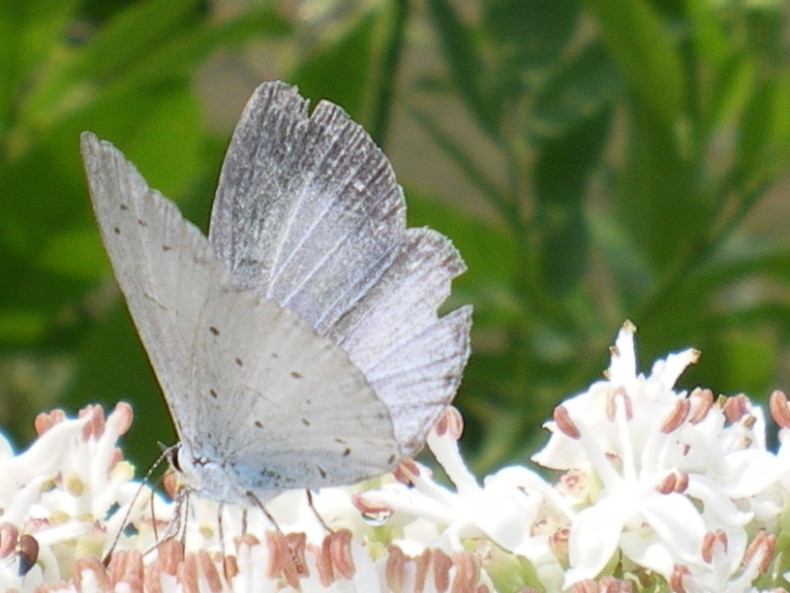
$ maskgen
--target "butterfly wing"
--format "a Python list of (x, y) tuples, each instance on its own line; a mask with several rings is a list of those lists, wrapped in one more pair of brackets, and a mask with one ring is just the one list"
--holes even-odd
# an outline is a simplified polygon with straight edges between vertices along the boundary
[(160, 384), (183, 444), (196, 456), (231, 464), (243, 486), (253, 491), (347, 483), (390, 470), (399, 453), (389, 413), (345, 353), (330, 340), (317, 335), (300, 317), (245, 289), (218, 258), (201, 231), (183, 218), (174, 204), (149, 187), (130, 162), (111, 145), (86, 132), (82, 136), (82, 149), (94, 210), (118, 282)]
[(218, 255), (231, 267), (246, 286), (299, 314), (321, 335), (326, 335), (342, 346), (392, 412), (396, 435), (405, 456), (413, 453), (423, 444), (424, 436), (456, 393), (469, 353), (470, 307), (439, 319), (436, 311), (449, 294), (451, 279), (466, 270), (462, 260), (447, 238), (429, 229), (406, 229), (404, 198), (388, 160), (365, 131), (338, 106), (322, 101), (309, 116), (306, 102), (293, 87), (275, 81), (259, 86), (245, 107), (228, 150), (213, 207), (209, 238)]
[(387, 160), (362, 128), (352, 121), (339, 107), (322, 101), (310, 117), (307, 113), (307, 101), (298, 95), (296, 89), (277, 81), (259, 86), (243, 111), (226, 156), (212, 212), (209, 238), (220, 258), (227, 263), (246, 286), (294, 311), (322, 335), (381, 276), (395, 256), (405, 231), (405, 201)]
[(439, 319), (435, 311), (450, 293), (450, 280), (464, 270), (463, 263), (454, 248), (445, 237), (429, 229), (410, 229), (397, 255), (381, 277), (339, 321), (329, 334), (349, 355), (352, 361), (362, 370), (373, 389), (389, 408), (397, 438), (404, 456), (414, 455), (422, 446), (426, 435), (455, 394), (460, 384), (463, 370), (470, 354), (471, 306), (464, 306)]

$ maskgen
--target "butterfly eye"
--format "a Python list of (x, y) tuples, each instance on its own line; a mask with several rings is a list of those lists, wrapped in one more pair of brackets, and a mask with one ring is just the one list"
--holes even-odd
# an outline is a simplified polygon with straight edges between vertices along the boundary
[(179, 460), (180, 447), (173, 447), (169, 456), (169, 462), (172, 467), (176, 472), (183, 473), (180, 465)]

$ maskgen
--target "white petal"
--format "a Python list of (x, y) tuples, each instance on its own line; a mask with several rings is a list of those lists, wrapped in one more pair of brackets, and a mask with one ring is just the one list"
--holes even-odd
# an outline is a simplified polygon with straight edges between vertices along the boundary
[(742, 498), (754, 496), (767, 489), (780, 475), (780, 467), (775, 456), (767, 452), (753, 449), (736, 451), (728, 455), (726, 460), (729, 470), (729, 479), (721, 485), (730, 498)]
[(664, 360), (659, 360), (655, 362), (651, 371), (650, 379), (659, 381), (668, 389), (672, 389), (680, 376), (688, 366), (696, 361), (699, 355), (698, 351), (694, 349), (688, 349), (681, 352), (671, 354)]
[(701, 543), (706, 531), (706, 527), (699, 512), (690, 500), (684, 495), (673, 493), (662, 495), (657, 493), (648, 497), (642, 503), (642, 514), (656, 534), (671, 550), (674, 556), (688, 561), (698, 558)]
[(719, 520), (730, 525), (746, 525), (753, 517), (752, 513), (740, 511), (733, 501), (724, 491), (719, 483), (706, 475), (694, 474), (689, 477), (689, 484), (685, 494), (703, 501), (705, 512), (715, 514)]
[(623, 500), (619, 497), (610, 497), (598, 501), (596, 505), (579, 513), (573, 523), (569, 539), (569, 558), (572, 569), (568, 571), (565, 583), (566, 588), (579, 580), (593, 578), (601, 571), (617, 549), (619, 538), (626, 518), (622, 510)]
[(671, 575), (675, 564), (676, 558), (672, 556), (664, 543), (653, 533), (642, 533), (634, 531), (622, 535), (620, 545), (622, 552), (636, 564), (658, 573), (667, 578)]
[(635, 327), (627, 321), (620, 330), (616, 339), (613, 353), (609, 370), (609, 380), (613, 383), (619, 385), (625, 384), (631, 381), (636, 377), (637, 369), (634, 336)]

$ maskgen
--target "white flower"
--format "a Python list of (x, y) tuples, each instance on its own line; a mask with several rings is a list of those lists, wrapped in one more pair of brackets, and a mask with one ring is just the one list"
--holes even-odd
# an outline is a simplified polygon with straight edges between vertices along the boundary
[[(378, 541), (373, 532), (378, 528), (363, 521), (352, 500), (353, 488), (331, 488), (314, 495), (315, 508), (310, 507), (305, 491), (286, 492), (266, 508), (277, 517), (281, 530), (276, 529), (260, 509), (218, 504), (192, 496), (181, 504), (167, 503), (148, 488), (132, 480), (133, 472), (115, 443), (131, 424), (131, 407), (121, 403), (106, 420), (100, 406), (85, 408), (78, 419), (67, 419), (61, 411), (38, 417), (36, 424), (40, 437), (26, 453), (15, 456), (7, 440), (0, 443), (0, 590), (92, 592), (112, 590), (177, 591), (337, 591), (366, 593), (393, 590), (445, 593), (449, 589), (486, 592), (492, 588), (478, 555), (459, 548), (446, 553), (437, 547), (423, 546), (415, 556), (406, 555), (393, 540)], [(328, 523), (334, 531), (328, 532), (322, 523)]]
[[(109, 545), (107, 532), (117, 533), (127, 512), (129, 521), (134, 522), (153, 494), (147, 488), (138, 496), (139, 485), (130, 481), (134, 471), (115, 446), (118, 437), (128, 430), (131, 422), (131, 407), (120, 403), (107, 420), (99, 406), (85, 408), (78, 419), (69, 420), (61, 411), (39, 415), (35, 425), (40, 438), (25, 452), (13, 457), (10, 446), (4, 439), (0, 464), (0, 529), (5, 541), (0, 557), (19, 556), (20, 561), (25, 560), (25, 553), (17, 546), (29, 537), (36, 541), (37, 549), (29, 567), (13, 562), (4, 564), (0, 574), (0, 589), (32, 590), (38, 586), (66, 579), (73, 561), (84, 556), (100, 557)], [(139, 525), (136, 540), (142, 545), (154, 544), (149, 521)], [(136, 509), (129, 510), (131, 502), (136, 498)]]
[[(455, 492), (434, 482), (427, 467), (415, 465), (404, 467), (410, 486), (396, 482), (377, 490), (369, 490), (357, 496), (358, 507), (371, 514), (386, 509), (396, 521), (400, 514), (421, 519), (402, 527), (408, 541), (400, 545), (415, 554), (430, 547), (441, 549), (450, 554), (468, 549), (472, 542), (490, 541), (504, 549), (529, 560), (537, 576), (537, 582), (524, 582), (525, 586), (558, 588), (562, 582), (563, 569), (552, 547), (552, 537), (556, 531), (569, 525), (570, 505), (536, 473), (523, 467), (507, 467), (484, 479), (482, 487), (466, 467), (460, 455), (457, 441), (462, 431), (462, 421), (459, 413), (450, 407), (428, 438), (428, 446), (455, 487)], [(493, 562), (485, 569), (496, 570), (497, 563)], [(513, 570), (513, 566), (506, 566), (506, 570)]]
[(657, 362), (648, 376), (637, 374), (633, 326), (627, 323), (618, 335), (605, 381), (562, 403), (547, 426), (552, 436), (535, 461), (564, 472), (554, 485), (526, 466), (509, 466), (481, 479), (469, 472), (458, 447), (463, 422), (457, 410), (449, 409), (428, 437), (428, 445), (452, 486), (440, 485), (426, 466), (407, 461), (393, 474), (350, 487), (324, 489), (312, 494), (312, 506), (304, 491), (285, 492), (261, 509), (217, 504), (191, 495), (188, 499), (166, 478), (173, 503), (136, 481), (116, 442), (131, 424), (132, 409), (122, 403), (105, 419), (102, 408), (90, 405), (74, 420), (57, 411), (37, 417), (38, 441), (20, 455), (0, 435), (0, 590), (85, 592), (140, 591), (155, 593), (205, 591), (411, 593), (554, 591), (590, 592), (673, 591), (680, 593), (751, 593), (783, 585), (784, 555), (773, 551), (788, 538), (783, 530), (790, 487), (790, 405), (782, 391), (771, 394), (770, 413), (781, 429), (778, 455), (766, 450), (764, 413), (743, 395), (716, 398), (708, 388), (676, 393), (674, 382), (699, 353), (689, 348)]
[[(700, 355), (691, 348), (656, 362), (649, 376), (637, 375), (633, 325), (626, 323), (618, 335), (606, 381), (593, 384), (590, 389), (559, 406), (554, 420), (546, 425), (553, 435), (545, 449), (532, 458), (540, 464), (559, 469), (589, 471), (588, 479), (601, 485), (572, 523), (568, 542), (570, 569), (566, 574), (565, 586), (597, 576), (620, 552), (632, 562), (670, 579), (679, 566), (728, 578), (737, 571), (747, 544), (746, 526), (754, 516), (739, 509), (734, 499), (751, 496), (774, 481), (776, 474), (774, 457), (764, 449), (764, 425), (761, 414), (735, 397), (723, 406), (714, 405), (711, 391), (676, 392), (672, 389), (681, 372)], [(705, 561), (699, 552), (712, 534), (720, 534), (728, 543), (728, 563)]]

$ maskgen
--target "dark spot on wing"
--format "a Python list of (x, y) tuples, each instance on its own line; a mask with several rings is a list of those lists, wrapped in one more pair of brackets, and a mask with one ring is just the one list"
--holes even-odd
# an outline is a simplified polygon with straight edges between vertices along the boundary
[(217, 392), (212, 388), (209, 391), (210, 395), (214, 398), (216, 399), (218, 396)]
[(128, 206), (126, 204), (122, 203), (119, 206), (121, 211), (126, 211), (128, 210)]
[(254, 423), (255, 426), (259, 428), (263, 428), (263, 425), (261, 421), (259, 420), (255, 420)]
[(325, 479), (327, 476), (327, 474), (325, 470), (320, 466), (316, 465), (316, 467), (318, 470), (321, 477)]
[(299, 372), (295, 371), (291, 371), (291, 376), (296, 379), (299, 379), (303, 377)]
[(351, 449), (349, 448), (344, 449), (344, 450), (342, 455), (345, 457), (349, 456), (351, 453)]
[(243, 366), (243, 362), (240, 358), (236, 357), (235, 360), (235, 364), (236, 362), (237, 366), (241, 367)]
[(279, 356), (277, 353), (273, 352), (271, 353), (271, 357), (276, 359), (280, 357)]
[(162, 250), (164, 251), (168, 251), (172, 249), (172, 247), (168, 245), (162, 245)]
[(388, 459), (387, 463), (390, 465), (394, 463), (397, 458), (395, 454), (392, 454)]
[(302, 418), (301, 420), (303, 424), (303, 425), (308, 426), (312, 425), (311, 424), (308, 419)]
[(137, 220), (137, 221), (140, 226), (145, 227), (147, 226), (147, 224), (144, 220), (140, 219)]
[(261, 470), (259, 475), (269, 479), (276, 482), (280, 481), (283, 478), (280, 474), (272, 470), (266, 468)]
[(346, 441), (340, 438), (334, 438), (335, 442), (339, 444), (346, 444)]
[(312, 404), (312, 400), (308, 398), (305, 400), (305, 404), (307, 405), (311, 405)]
[(214, 336), (218, 336), (220, 334), (219, 330), (215, 327), (210, 325), (209, 330)]
[(116, 235), (120, 235), (121, 233), (120, 229), (116, 226), (113, 230)]

